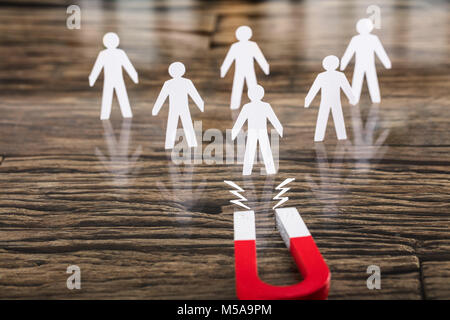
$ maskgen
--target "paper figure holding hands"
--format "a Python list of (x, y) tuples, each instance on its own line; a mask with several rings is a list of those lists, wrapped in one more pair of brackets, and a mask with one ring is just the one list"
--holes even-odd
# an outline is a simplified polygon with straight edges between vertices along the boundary
[(125, 118), (131, 118), (132, 114), (124, 81), (122, 71), (122, 67), (124, 68), (134, 82), (134, 83), (138, 83), (138, 75), (126, 54), (123, 50), (117, 48), (119, 44), (119, 38), (116, 33), (109, 32), (104, 35), (103, 40), (104, 45), (107, 49), (100, 52), (89, 77), (89, 83), (92, 88), (102, 69), (104, 69), (104, 81), (101, 114), (100, 119), (103, 120), (109, 119), (111, 112), (113, 92), (115, 90), (119, 103), (122, 115)]
[(204, 111), (204, 102), (194, 86), (191, 80), (182, 77), (185, 72), (185, 66), (180, 62), (175, 62), (170, 65), (168, 70), (170, 75), (172, 78), (164, 83), (163, 87), (155, 103), (152, 112), (153, 117), (157, 115), (168, 96), (169, 98), (169, 112), (166, 133), (165, 149), (173, 149), (175, 143), (178, 120), (180, 118), (183, 126), (187, 142), (189, 147), (197, 147), (197, 142), (189, 109), (188, 96), (190, 96), (202, 112)]
[(243, 175), (250, 175), (252, 171), (254, 159), (256, 154), (257, 144), (259, 142), (260, 149), (265, 166), (267, 174), (275, 174), (276, 172), (272, 152), (269, 141), (267, 126), (267, 120), (270, 121), (280, 136), (283, 137), (283, 128), (269, 103), (263, 102), (264, 90), (262, 86), (257, 85), (248, 89), (248, 95), (251, 101), (251, 102), (244, 105), (232, 130), (232, 139), (234, 140), (246, 121), (248, 120), (248, 127), (247, 140), (244, 158)]
[(222, 65), (220, 70), (222, 79), (226, 75), (234, 60), (235, 62), (235, 71), (232, 90), (230, 109), (237, 109), (240, 107), (242, 94), (244, 85), (244, 80), (246, 81), (247, 89), (251, 88), (257, 85), (256, 77), (255, 73), (254, 60), (256, 60), (265, 74), (269, 75), (269, 65), (257, 44), (253, 41), (249, 41), (252, 35), (252, 30), (247, 26), (241, 26), (236, 31), (236, 38), (239, 40), (231, 46)]
[(387, 70), (391, 68), (391, 62), (384, 49), (378, 37), (370, 33), (373, 29), (373, 25), (371, 19), (362, 19), (357, 22), (356, 28), (359, 33), (360, 34), (353, 37), (342, 58), (340, 70), (344, 71), (346, 67), (354, 54), (355, 54), (355, 65), (352, 83), (352, 88), (357, 102), (359, 101), (363, 82), (364, 75), (366, 76), (367, 84), (372, 102), (375, 103), (380, 103), (380, 94), (378, 82), (375, 65), (375, 53), (379, 58)]
[(335, 56), (328, 56), (323, 59), (322, 65), (326, 71), (319, 74), (316, 78), (305, 99), (305, 108), (308, 108), (311, 103), (318, 92), (321, 90), (321, 101), (316, 126), (314, 141), (323, 141), (326, 129), (329, 114), (331, 109), (334, 122), (337, 138), (342, 140), (347, 138), (341, 104), (340, 95), (341, 87), (351, 104), (356, 104), (356, 102), (349, 83), (344, 73), (335, 70), (339, 65), (339, 59)]

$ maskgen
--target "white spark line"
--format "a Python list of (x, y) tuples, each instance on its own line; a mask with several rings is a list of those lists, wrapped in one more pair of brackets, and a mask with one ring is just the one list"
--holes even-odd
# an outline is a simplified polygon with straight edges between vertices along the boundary
[(284, 186), (291, 182), (295, 180), (295, 178), (288, 178), (285, 180), (274, 189), (278, 190), (282, 190), (272, 199), (275, 200), (281, 200), (272, 208), (274, 209), (286, 202), (289, 198), (287, 197), (281, 197), (283, 194), (290, 190), (290, 188), (285, 188)]
[(251, 209), (249, 207), (241, 203), (241, 201), (249, 201), (238, 192), (244, 192), (245, 190), (238, 186), (238, 185), (231, 181), (224, 180), (224, 182), (236, 190), (230, 190), (228, 191), (240, 199), (230, 200), (231, 204), (232, 203), (243, 207), (247, 209)]

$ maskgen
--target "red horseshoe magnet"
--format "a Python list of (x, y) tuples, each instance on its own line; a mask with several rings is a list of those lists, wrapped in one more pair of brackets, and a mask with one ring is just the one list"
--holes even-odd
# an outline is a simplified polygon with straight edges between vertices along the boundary
[(235, 257), (235, 271), (237, 295), (239, 299), (250, 300), (299, 299), (303, 300), (312, 299), (327, 299), (331, 276), (327, 265), (320, 253), (308, 229), (296, 208), (277, 208), (276, 213), (277, 226), (283, 239), (290, 251), (302, 275), (304, 280), (297, 284), (286, 286), (275, 286), (265, 283), (259, 278), (257, 268), (255, 222), (254, 211), (239, 211), (234, 213), (234, 235)]

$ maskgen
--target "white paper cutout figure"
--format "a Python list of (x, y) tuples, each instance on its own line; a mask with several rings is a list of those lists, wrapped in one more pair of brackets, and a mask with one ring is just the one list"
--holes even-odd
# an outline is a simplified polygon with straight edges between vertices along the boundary
[(104, 35), (103, 40), (104, 45), (107, 49), (100, 52), (89, 77), (89, 83), (92, 88), (102, 69), (104, 69), (104, 81), (101, 114), (100, 119), (103, 120), (109, 119), (111, 112), (113, 94), (114, 90), (118, 99), (122, 115), (125, 118), (131, 118), (132, 114), (124, 81), (122, 71), (122, 67), (125, 69), (134, 83), (138, 83), (138, 75), (126, 54), (123, 50), (117, 48), (119, 44), (119, 37), (114, 32), (109, 32)]
[(318, 92), (321, 90), (321, 101), (316, 126), (314, 141), (323, 141), (324, 139), (329, 114), (331, 110), (333, 118), (337, 137), (339, 140), (343, 140), (347, 138), (343, 114), (341, 104), (340, 93), (341, 87), (351, 104), (356, 104), (355, 99), (347, 79), (343, 73), (335, 70), (339, 65), (339, 59), (335, 56), (328, 56), (323, 59), (322, 65), (326, 71), (319, 74), (316, 78), (305, 99), (305, 108), (308, 108), (311, 103)]
[(223, 78), (227, 73), (234, 60), (235, 62), (235, 71), (232, 90), (230, 109), (239, 109), (241, 102), (241, 98), (245, 81), (248, 89), (257, 85), (254, 63), (254, 60), (256, 60), (265, 74), (269, 75), (269, 65), (257, 44), (253, 41), (249, 41), (252, 35), (252, 31), (250, 27), (246, 26), (241, 26), (236, 31), (236, 38), (239, 40), (231, 46), (221, 67), (221, 77)]
[(204, 109), (204, 102), (197, 91), (191, 80), (182, 77), (185, 72), (185, 66), (180, 62), (174, 62), (169, 67), (168, 71), (172, 79), (165, 82), (155, 103), (152, 112), (153, 117), (157, 115), (168, 96), (169, 98), (169, 112), (166, 133), (165, 149), (173, 149), (175, 142), (178, 120), (180, 117), (186, 138), (189, 147), (197, 147), (197, 142), (189, 109), (188, 98), (189, 95), (203, 113)]
[(256, 85), (248, 90), (248, 97), (250, 98), (251, 102), (244, 105), (232, 130), (232, 139), (234, 140), (247, 120), (248, 120), (248, 125), (247, 140), (244, 158), (243, 171), (243, 175), (250, 175), (252, 171), (254, 159), (256, 154), (257, 144), (259, 141), (260, 150), (265, 166), (267, 174), (275, 174), (276, 172), (272, 152), (269, 141), (267, 126), (267, 120), (270, 121), (280, 136), (283, 137), (283, 128), (275, 114), (270, 104), (261, 100), (264, 96), (264, 90), (262, 86)]
[(353, 55), (355, 53), (355, 66), (352, 83), (352, 88), (356, 99), (356, 103), (359, 101), (363, 82), (364, 75), (366, 76), (367, 84), (370, 96), (373, 103), (379, 103), (381, 99), (375, 65), (375, 54), (377, 55), (386, 69), (391, 69), (391, 62), (384, 49), (379, 39), (376, 35), (370, 33), (373, 29), (373, 22), (369, 19), (365, 18), (358, 21), (356, 27), (359, 34), (352, 38), (342, 58), (340, 70), (344, 71)]

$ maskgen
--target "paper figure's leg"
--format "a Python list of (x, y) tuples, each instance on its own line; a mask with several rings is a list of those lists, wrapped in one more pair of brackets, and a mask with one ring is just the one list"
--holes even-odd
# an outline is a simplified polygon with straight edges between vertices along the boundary
[(130, 118), (132, 117), (132, 113), (125, 85), (123, 82), (119, 82), (119, 84), (115, 88), (120, 107), (122, 115), (125, 118)]
[(246, 76), (245, 81), (246, 79), (247, 90), (252, 87), (256, 86), (257, 84), (256, 76), (254, 70), (253, 72), (249, 72)]
[(257, 138), (256, 134), (252, 134), (249, 132), (248, 134), (247, 141), (244, 158), (243, 171), (243, 175), (250, 175), (252, 171), (255, 156), (256, 152), (257, 142)]
[(352, 85), (352, 90), (356, 100), (356, 102), (359, 102), (361, 93), (364, 75), (364, 71), (361, 67), (355, 66), (355, 69), (353, 74)]
[(191, 147), (197, 147), (197, 142), (195, 134), (195, 131), (193, 127), (192, 120), (189, 114), (184, 114), (180, 116), (184, 131), (187, 141), (188, 146)]
[(267, 174), (275, 174), (276, 172), (271, 148), (267, 132), (260, 134), (259, 138), (259, 142), (260, 148), (265, 166)]
[(244, 83), (244, 76), (242, 76), (236, 69), (234, 78), (233, 83), (231, 98), (231, 103), (230, 108), (233, 109), (237, 109), (239, 108), (241, 103), (241, 99)]
[(367, 83), (368, 87), (370, 96), (373, 103), (380, 103), (381, 97), (380, 99), (380, 94), (377, 76), (375, 67), (368, 69), (366, 73)]
[(356, 146), (360, 146), (365, 144), (365, 134), (359, 105), (355, 105), (350, 108), (351, 110), (352, 127), (353, 131), (353, 135), (354, 145)]
[(165, 149), (173, 149), (174, 147), (178, 122), (178, 115), (176, 114), (172, 114), (169, 110), (169, 113), (167, 125), (166, 134)]
[(315, 134), (314, 141), (316, 142), (323, 141), (327, 125), (328, 118), (330, 109), (328, 106), (322, 105), (321, 105), (319, 109), (318, 118), (317, 118)]
[(113, 91), (114, 87), (110, 84), (104, 83), (103, 90), (102, 103), (100, 120), (105, 120), (109, 119), (111, 112), (112, 105)]
[(334, 107), (331, 109), (335, 127), (336, 133), (338, 140), (343, 140), (347, 139), (345, 126), (343, 114), (341, 105), (339, 104), (338, 106)]

